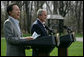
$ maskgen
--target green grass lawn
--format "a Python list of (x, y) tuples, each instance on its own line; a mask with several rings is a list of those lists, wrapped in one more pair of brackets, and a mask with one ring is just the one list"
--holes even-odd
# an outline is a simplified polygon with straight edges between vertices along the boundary
[(77, 37), (83, 37), (83, 34), (77, 33), (74, 35)]
[[(83, 56), (83, 42), (77, 42), (77, 41), (73, 43), (68, 49), (68, 56)], [(6, 56), (6, 43), (5, 39), (1, 39), (1, 56)], [(58, 49), (56, 48), (54, 48), (52, 52), (51, 51), (50, 56), (58, 56)], [(25, 53), (26, 51), (26, 56), (32, 56), (32, 49), (27, 50), (26, 48)]]

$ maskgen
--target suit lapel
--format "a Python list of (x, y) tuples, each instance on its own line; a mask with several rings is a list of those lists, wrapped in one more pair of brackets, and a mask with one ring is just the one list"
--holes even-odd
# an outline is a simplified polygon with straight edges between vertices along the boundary
[(38, 20), (37, 19), (38, 24), (43, 32), (46, 34), (47, 34), (47, 30), (46, 32), (45, 28), (42, 23)]
[(12, 19), (10, 18), (11, 23), (12, 22), (14, 29), (17, 33), (17, 34), (21, 34), (20, 33), (16, 25)]

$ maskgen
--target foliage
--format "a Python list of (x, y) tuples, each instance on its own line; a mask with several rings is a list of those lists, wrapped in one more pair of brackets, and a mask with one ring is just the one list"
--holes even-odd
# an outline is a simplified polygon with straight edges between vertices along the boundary
[(4, 21), (8, 18), (8, 15), (6, 11), (6, 8), (9, 4), (13, 3), (17, 3), (19, 5), (21, 12), (21, 16), (20, 17), (22, 18), (19, 19), (20, 23), (20, 25), (22, 32), (26, 33), (30, 33), (31, 26), (32, 24), (36, 19), (37, 15), (36, 14), (38, 9), (42, 8), (47, 10), (48, 12), (48, 14), (57, 14), (61, 15), (65, 18), (64, 23), (64, 24), (68, 26), (72, 26), (73, 30), (78, 33), (82, 33), (83, 35), (83, 1), (1, 1), (1, 30), (2, 30), (1, 33), (2, 34), (3, 34), (3, 30), (2, 29), (3, 29), (3, 25)]

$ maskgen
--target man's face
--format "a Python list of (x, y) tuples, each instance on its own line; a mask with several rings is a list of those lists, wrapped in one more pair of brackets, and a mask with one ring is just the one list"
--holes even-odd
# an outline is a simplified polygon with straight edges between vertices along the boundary
[(46, 22), (47, 14), (47, 12), (45, 11), (43, 11), (41, 17), (40, 15), (40, 19), (42, 22)]
[(20, 18), (20, 10), (18, 6), (17, 5), (13, 5), (13, 9), (10, 13), (9, 11), (10, 14), (13, 18), (18, 19)]

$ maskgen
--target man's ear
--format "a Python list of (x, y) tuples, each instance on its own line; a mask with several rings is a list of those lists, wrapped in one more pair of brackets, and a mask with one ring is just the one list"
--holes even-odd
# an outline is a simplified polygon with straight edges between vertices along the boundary
[(9, 16), (11, 14), (10, 10), (9, 12)]

